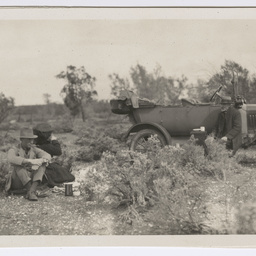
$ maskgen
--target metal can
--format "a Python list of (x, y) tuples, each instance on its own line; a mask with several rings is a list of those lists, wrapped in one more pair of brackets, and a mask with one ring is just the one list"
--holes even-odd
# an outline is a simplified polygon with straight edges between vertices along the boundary
[(73, 196), (73, 189), (72, 184), (65, 184), (65, 196)]

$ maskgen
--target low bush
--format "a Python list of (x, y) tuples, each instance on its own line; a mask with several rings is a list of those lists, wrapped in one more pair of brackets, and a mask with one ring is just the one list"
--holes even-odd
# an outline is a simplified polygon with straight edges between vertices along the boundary
[[(127, 210), (121, 215), (121, 219), (129, 223), (134, 223), (143, 219), (144, 221), (149, 220), (156, 225), (168, 225), (172, 233), (180, 234), (185, 233), (201, 233), (203, 228), (202, 222), (205, 217), (204, 210), (202, 203), (204, 195), (204, 186), (198, 186), (199, 178), (190, 173), (184, 172), (181, 167), (169, 165), (164, 162), (157, 168), (155, 168), (155, 163), (145, 155), (132, 152), (123, 152), (115, 156), (109, 153), (105, 153), (102, 163), (95, 169), (88, 174), (89, 178), (87, 184), (88, 188), (96, 194), (99, 200), (103, 200), (106, 198), (112, 197), (111, 203), (115, 202), (119, 206), (123, 205), (127, 206)], [(173, 151), (180, 151), (174, 148)]]
[[(232, 233), (235, 220), (230, 217), (236, 209), (256, 196), (256, 192), (248, 193), (248, 189), (253, 188), (256, 183), (256, 175), (249, 169), (238, 164), (235, 157), (230, 157), (230, 153), (226, 150), (224, 145), (210, 138), (206, 140), (209, 155), (205, 155), (203, 147), (197, 145), (193, 138), (181, 147), (168, 146), (164, 148), (157, 147), (154, 136), (148, 140), (151, 146), (146, 154), (126, 150), (116, 151), (118, 153), (104, 152), (102, 158), (95, 167), (90, 170), (84, 183), (85, 188), (90, 190), (100, 202), (110, 203), (114, 206), (124, 206), (125, 209), (119, 217), (130, 224), (150, 222), (155, 226), (169, 227), (169, 234), (201, 234)], [(224, 224), (218, 231), (206, 221), (212, 213), (209, 207), (215, 207), (221, 207), (215, 218)]]
[(10, 121), (11, 122), (6, 121), (0, 124), (0, 131), (7, 132), (5, 131), (15, 130), (19, 130), (21, 127), (21, 125), (18, 121), (17, 123), (14, 119), (14, 122)]
[(237, 162), (247, 164), (252, 163), (256, 163), (256, 149), (254, 145), (253, 147), (246, 149), (240, 149), (235, 156), (237, 161)]
[(78, 135), (78, 138), (75, 143), (80, 146), (79, 150), (77, 152), (77, 160), (87, 162), (91, 162), (95, 160), (99, 160), (104, 152), (107, 151), (114, 153), (116, 153), (122, 149), (124, 149), (126, 146), (125, 142), (122, 142), (122, 137), (124, 133), (124, 129), (120, 129), (120, 125), (109, 127), (96, 127), (93, 123), (88, 122), (83, 126), (77, 127), (74, 133)]
[(4, 152), (8, 152), (9, 149), (14, 145), (18, 143), (18, 140), (12, 136), (7, 132), (3, 134), (0, 134), (0, 151)]
[(89, 137), (87, 137), (79, 140), (77, 143), (81, 145), (77, 153), (77, 160), (87, 162), (91, 162), (95, 160), (100, 160), (103, 153), (103, 152), (108, 151), (113, 152), (111, 153), (116, 153), (124, 147), (116, 140), (107, 136), (103, 135), (102, 135), (97, 138)]
[(243, 205), (237, 212), (237, 228), (236, 232), (239, 234), (256, 234), (256, 204), (254, 200)]
[(117, 125), (112, 125), (105, 131), (105, 135), (111, 137), (109, 138), (117, 139), (119, 141), (123, 141), (124, 139), (124, 137), (128, 129), (127, 130), (127, 126), (120, 124), (115, 124)]
[[(127, 205), (127, 211), (120, 216), (124, 220), (132, 222), (148, 219), (158, 224), (168, 224), (173, 233), (179, 234), (188, 233), (196, 233), (211, 232), (202, 224), (205, 217), (205, 209), (204, 200), (206, 187), (205, 182), (206, 176), (210, 175), (215, 176), (212, 166), (206, 165), (209, 160), (204, 157), (204, 149), (195, 145), (194, 141), (183, 147), (175, 147), (169, 146), (162, 149), (155, 147), (154, 138), (151, 138), (152, 142), (152, 149), (146, 154), (128, 151), (119, 151), (115, 154), (108, 152), (104, 152), (102, 160), (98, 163), (98, 167), (89, 172), (86, 182), (86, 187), (95, 193), (100, 201), (110, 197), (116, 205)], [(139, 210), (143, 209), (143, 215)]]
[(7, 175), (9, 171), (10, 167), (8, 162), (7, 161), (7, 157), (5, 153), (0, 152), (0, 187), (1, 191), (3, 191), (5, 184)]
[(99, 100), (101, 101), (92, 101), (91, 104), (94, 112), (98, 114), (104, 113), (106, 117), (106, 114), (110, 114), (111, 113), (111, 109), (109, 101)]
[(68, 114), (64, 114), (64, 115), (57, 119), (49, 122), (53, 129), (55, 133), (68, 133), (73, 131), (73, 123), (74, 121), (72, 117)]

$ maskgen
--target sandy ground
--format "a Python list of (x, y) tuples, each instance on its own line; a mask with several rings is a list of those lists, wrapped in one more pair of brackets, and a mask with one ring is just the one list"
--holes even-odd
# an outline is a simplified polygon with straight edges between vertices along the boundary
[(22, 196), (17, 196), (1, 197), (0, 202), (2, 206), (0, 210), (0, 234), (3, 235), (110, 235), (115, 234), (114, 227), (116, 217), (111, 209), (97, 206), (92, 202), (86, 202), (82, 196), (76, 197), (68, 197), (62, 194), (56, 194), (52, 193), (49, 197), (39, 199), (39, 201), (33, 202), (27, 200)]

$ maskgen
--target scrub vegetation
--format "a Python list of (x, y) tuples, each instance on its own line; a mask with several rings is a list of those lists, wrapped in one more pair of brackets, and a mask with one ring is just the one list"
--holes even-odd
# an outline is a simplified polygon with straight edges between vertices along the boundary
[[(71, 169), (80, 184), (81, 195), (77, 197), (65, 197), (63, 190), (57, 191), (52, 190), (46, 198), (41, 198), (35, 203), (27, 201), (22, 195), (1, 195), (2, 205), (1, 213), (2, 219), (0, 234), (7, 234), (31, 235), (36, 234), (80, 234), (84, 235), (103, 234), (227, 234), (251, 234), (255, 232), (254, 216), (255, 212), (255, 193), (256, 175), (254, 170), (255, 156), (255, 149), (239, 150), (236, 156), (231, 159), (223, 144), (209, 137), (206, 142), (210, 153), (205, 157), (203, 148), (196, 145), (194, 137), (181, 146), (168, 146), (164, 148), (159, 147), (155, 138), (151, 137), (148, 142), (148, 152), (143, 154), (131, 152), (126, 144), (121, 138), (129, 125), (126, 121), (113, 125), (114, 120), (102, 122), (97, 119), (86, 122), (79, 121), (74, 124), (72, 132), (55, 134), (62, 143), (63, 155), (57, 158), (61, 164)], [(18, 143), (18, 130), (11, 130), (7, 133), (1, 131), (1, 170), (0, 183), (2, 190), (8, 169), (8, 164), (6, 160), (6, 153), (13, 143)], [(51, 225), (52, 218), (58, 214), (55, 225)], [(33, 218), (39, 214), (43, 217), (40, 221)], [(100, 142), (101, 147), (97, 146)]]
[[(65, 105), (51, 102), (49, 93), (44, 95), (45, 105), (15, 107), (13, 99), (0, 95), (1, 110), (0, 117), (0, 187), (3, 192), (5, 181), (9, 168), (6, 157), (7, 152), (12, 145), (19, 142), (19, 128), (26, 126), (33, 126), (42, 122), (49, 122), (54, 130), (54, 134), (61, 143), (63, 154), (55, 159), (74, 174), (79, 185), (80, 195), (69, 197), (64, 195), (64, 186), (48, 189), (47, 197), (40, 198), (38, 202), (31, 202), (25, 199), (23, 195), (6, 195), (4, 192), (0, 193), (1, 208), (0, 213), (0, 235), (141, 235), (206, 234), (256, 234), (255, 218), (256, 212), (256, 175), (255, 168), (256, 162), (255, 145), (245, 150), (240, 148), (233, 158), (223, 144), (209, 136), (206, 141), (208, 152), (206, 156), (203, 147), (197, 145), (195, 138), (191, 137), (186, 143), (161, 148), (154, 136), (147, 140), (147, 151), (143, 153), (129, 151), (129, 141), (124, 140), (125, 133), (131, 125), (125, 115), (122, 116), (111, 114), (109, 101), (94, 99), (97, 94), (95, 88), (96, 78), (88, 74), (83, 67), (68, 66), (66, 71), (61, 72), (57, 77), (65, 82), (62, 92)], [(178, 78), (164, 76), (159, 65), (151, 73), (139, 64), (131, 68), (129, 77), (122, 78), (116, 73), (109, 75), (111, 91), (114, 97), (123, 89), (134, 90), (140, 97), (150, 99), (163, 104), (177, 104), (181, 95), (191, 95), (195, 100), (208, 101), (211, 94), (222, 84), (224, 94), (231, 94), (231, 79), (236, 75), (238, 90), (250, 103), (255, 103), (255, 95), (256, 81), (254, 76), (249, 76), (249, 71), (232, 61), (226, 61), (219, 72), (210, 77), (209, 81), (198, 81), (196, 85), (190, 84), (185, 76)]]

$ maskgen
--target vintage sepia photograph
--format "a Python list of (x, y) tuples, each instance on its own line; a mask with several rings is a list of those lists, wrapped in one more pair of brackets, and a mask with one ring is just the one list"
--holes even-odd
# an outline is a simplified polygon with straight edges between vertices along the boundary
[[(21, 8), (0, 8), (1, 53), (0, 98), (0, 233), (1, 247), (11, 236), (32, 237), (40, 247), (40, 237), (56, 237), (44, 244), (53, 246), (55, 241), (66, 244), (79, 238), (84, 242), (96, 238), (101, 240), (129, 237), (138, 246), (140, 239), (145, 239), (147, 245), (154, 246), (158, 241), (160, 245), (182, 244), (176, 239), (186, 236), (189, 241), (213, 238), (219, 239), (223, 246), (228, 246), (229, 242), (225, 243), (231, 236), (241, 243), (241, 235), (254, 235), (256, 231), (256, 104), (256, 8)], [(242, 243), (251, 245), (249, 238)], [(193, 241), (183, 244), (193, 246)]]

